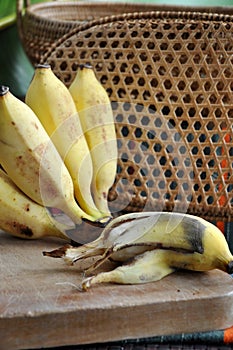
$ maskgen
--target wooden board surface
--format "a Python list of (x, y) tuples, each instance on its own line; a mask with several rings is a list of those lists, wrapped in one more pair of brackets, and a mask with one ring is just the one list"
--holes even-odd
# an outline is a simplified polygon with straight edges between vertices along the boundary
[(94, 287), (87, 292), (81, 292), (70, 284), (79, 285), (82, 278), (81, 265), (77, 264), (72, 267), (66, 266), (61, 259), (54, 259), (42, 256), (42, 251), (56, 248), (63, 245), (63, 241), (48, 239), (33, 241), (20, 240), (0, 232), (0, 264), (1, 272), (0, 295), (0, 350), (29, 349), (67, 345), (103, 342), (185, 332), (205, 331), (225, 328), (233, 325), (233, 281), (231, 277), (217, 270), (206, 273), (175, 273), (158, 282), (136, 286), (107, 284)]

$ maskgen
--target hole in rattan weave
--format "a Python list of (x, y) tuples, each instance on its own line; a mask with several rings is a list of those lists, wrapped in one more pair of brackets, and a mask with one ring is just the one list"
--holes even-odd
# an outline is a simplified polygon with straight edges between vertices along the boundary
[(134, 132), (136, 138), (140, 138), (142, 135), (142, 129), (140, 128), (136, 128)]
[(159, 75), (164, 76), (166, 73), (166, 68), (164, 66), (160, 66), (158, 69), (158, 71)]
[(188, 60), (188, 56), (185, 54), (181, 54), (179, 58), (179, 62), (182, 64), (185, 64)]
[(225, 94), (222, 98), (223, 105), (224, 104), (230, 104), (231, 103), (231, 99), (229, 95), (227, 94)]
[(137, 164), (140, 164), (142, 158), (140, 154), (136, 154), (133, 159), (135, 160), (133, 161)]
[(132, 99), (137, 99), (139, 95), (139, 91), (137, 89), (133, 89), (130, 93), (130, 95)]
[(130, 47), (130, 42), (128, 41), (124, 41), (124, 43), (122, 45), (123, 48), (127, 48)]
[(143, 141), (140, 146), (140, 147), (142, 151), (146, 151), (149, 147), (149, 146), (148, 142), (144, 141)]
[(148, 116), (143, 116), (141, 120), (141, 124), (145, 126), (149, 124), (150, 120)]
[(166, 51), (168, 48), (168, 44), (165, 42), (164, 42), (159, 45), (161, 46), (159, 46), (161, 51)]
[(210, 112), (208, 108), (204, 108), (201, 110), (201, 114), (203, 118), (207, 118), (209, 116), (209, 112)]
[(169, 98), (170, 102), (173, 103), (177, 102), (178, 98), (178, 96), (174, 94), (171, 94)]
[(185, 74), (187, 78), (191, 78), (194, 73), (194, 69), (192, 67), (188, 67), (186, 71), (185, 70)]
[(145, 84), (145, 79), (142, 77), (140, 77), (137, 82), (139, 86), (144, 86)]
[(145, 61), (147, 61), (148, 58), (146, 53), (144, 52), (142, 53), (140, 53), (139, 57), (142, 62)]
[(155, 138), (156, 134), (154, 130), (149, 131), (147, 133), (147, 137), (149, 140), (153, 140)]
[(233, 118), (233, 109), (230, 109), (227, 113), (229, 118)]
[(177, 86), (180, 91), (183, 91), (184, 90), (186, 86), (185, 82), (181, 80), (181, 82), (180, 80)]
[(156, 88), (158, 85), (158, 80), (155, 78), (153, 78), (150, 82), (151, 87)]
[(164, 82), (164, 85), (165, 89), (170, 90), (172, 88), (172, 84), (170, 80), (168, 79), (167, 78)]
[(129, 123), (134, 124), (136, 123), (136, 116), (134, 115), (129, 115), (128, 119)]
[(173, 49), (176, 51), (178, 51), (182, 49), (182, 47), (181, 43), (178, 42), (173, 45)]
[(214, 113), (216, 117), (217, 118), (221, 118), (222, 114), (222, 110), (220, 108), (216, 108), (214, 112)]
[(65, 71), (67, 68), (67, 64), (64, 60), (60, 65), (60, 69), (63, 71)]
[(142, 46), (142, 41), (138, 40), (139, 41), (136, 41), (134, 45), (136, 49), (140, 49)]
[(158, 92), (155, 96), (158, 102), (162, 102), (165, 98), (165, 96), (163, 92)]
[(166, 146), (166, 149), (167, 153), (173, 153), (174, 152), (174, 148), (173, 145), (169, 144)]
[(195, 130), (200, 130), (202, 126), (200, 121), (196, 121), (193, 125)]
[(212, 105), (215, 104), (216, 104), (217, 100), (217, 98), (215, 94), (211, 94), (209, 97), (209, 100)]
[(174, 60), (174, 56), (173, 58), (172, 54), (167, 54), (165, 58), (165, 61), (168, 63), (172, 63)]
[(155, 34), (155, 38), (158, 40), (163, 38), (163, 33), (161, 32), (156, 32)]
[(224, 88), (224, 83), (221, 81), (219, 81), (216, 85), (216, 87), (218, 91), (222, 91)]
[(168, 106), (164, 106), (161, 111), (163, 115), (169, 115), (170, 111), (170, 107)]
[(152, 57), (153, 62), (155, 62), (155, 63), (159, 61), (160, 61), (160, 54), (158, 53), (154, 53)]
[(139, 65), (137, 64), (133, 64), (132, 69), (135, 74), (138, 73), (139, 73), (140, 69)]
[(192, 82), (192, 84), (190, 86), (190, 87), (192, 91), (197, 91), (199, 89), (199, 85), (198, 81), (196, 81)]
[(178, 77), (180, 75), (180, 71), (179, 67), (176, 67), (176, 66), (172, 68), (171, 73), (173, 77)]
[(151, 65), (147, 65), (145, 68), (145, 71), (147, 75), (148, 75), (152, 74), (153, 70), (153, 69)]
[(175, 110), (175, 114), (177, 117), (181, 117), (183, 113), (184, 112), (182, 107), (177, 107)]

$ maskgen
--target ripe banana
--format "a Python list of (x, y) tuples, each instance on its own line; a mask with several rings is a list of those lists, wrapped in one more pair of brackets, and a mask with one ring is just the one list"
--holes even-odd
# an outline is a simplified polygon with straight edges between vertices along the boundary
[(16, 185), (29, 197), (36, 202), (47, 207), (57, 208), (63, 211), (73, 222), (69, 227), (74, 223), (78, 225), (82, 223), (82, 217), (89, 221), (93, 221), (93, 218), (88, 215), (79, 207), (74, 198), (74, 192), (72, 180), (66, 167), (55, 147), (36, 115), (26, 104), (17, 98), (10, 92), (8, 87), (0, 86), (0, 163), (4, 169)]
[(67, 240), (69, 239), (63, 232), (65, 227), (61, 224), (52, 222), (51, 217), (47, 214), (46, 208), (34, 202), (21, 191), (19, 189), (4, 171), (0, 168), (0, 229), (14, 236), (25, 239), (36, 239), (47, 236), (53, 236), (63, 238)]
[(113, 219), (104, 229), (101, 235), (94, 241), (79, 247), (65, 246), (51, 252), (43, 252), (47, 256), (62, 257), (68, 264), (72, 264), (76, 261), (90, 257), (97, 257), (99, 258), (85, 271), (89, 273), (101, 265), (108, 259), (118, 262), (120, 266), (108, 272), (101, 272), (95, 276), (85, 278), (82, 283), (82, 288), (85, 290), (95, 283), (108, 282), (131, 284), (151, 282), (159, 280), (177, 269), (184, 269), (198, 271), (206, 271), (214, 269), (219, 269), (228, 273), (233, 273), (233, 258), (225, 238), (221, 231), (214, 225), (201, 218), (191, 215), (179, 213), (167, 212), (144, 212), (126, 214)]
[(70, 174), (73, 181), (75, 196), (81, 208), (95, 220), (102, 218), (102, 214), (98, 210), (94, 203), (91, 192), (91, 183), (93, 174), (92, 161), (88, 146), (84, 135), (82, 129), (76, 108), (74, 102), (70, 93), (66, 86), (55, 75), (49, 65), (38, 65), (35, 70), (33, 78), (29, 86), (26, 94), (25, 101), (29, 107), (33, 110), (41, 122), (61, 156)]
[(97, 79), (91, 66), (89, 65), (79, 65), (76, 76), (69, 88), (79, 114), (80, 120), (91, 154), (93, 165), (93, 175), (92, 190), (96, 207), (102, 212), (104, 216), (109, 216), (110, 212), (108, 204), (108, 193), (115, 180), (117, 164), (117, 145), (115, 128), (111, 104), (107, 93), (101, 84)]

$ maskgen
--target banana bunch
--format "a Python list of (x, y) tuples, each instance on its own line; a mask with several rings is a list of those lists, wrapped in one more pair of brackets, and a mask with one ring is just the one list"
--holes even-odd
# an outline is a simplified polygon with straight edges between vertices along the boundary
[(89, 274), (109, 259), (116, 262), (119, 266), (112, 270), (108, 271), (104, 271), (92, 276), (85, 277), (82, 282), (82, 289), (87, 290), (91, 285), (99, 283), (108, 282), (127, 284), (137, 284), (157, 281), (170, 274), (178, 269), (183, 269), (197, 271), (208, 271), (214, 269), (219, 269), (228, 273), (233, 273), (233, 258), (224, 236), (220, 230), (214, 225), (201, 218), (192, 215), (168, 212), (142, 212), (122, 215), (112, 220), (104, 229), (101, 234), (96, 240), (79, 247), (65, 246), (50, 252), (42, 252), (46, 256), (63, 258), (66, 263), (71, 265), (77, 261), (91, 257), (96, 257), (95, 261), (85, 272)]
[(93, 200), (91, 192), (91, 183), (93, 175), (92, 161), (87, 143), (81, 125), (75, 105), (71, 95), (66, 87), (55, 75), (52, 71), (50, 65), (37, 65), (34, 76), (28, 89), (26, 94), (25, 101), (29, 107), (33, 110), (41, 122), (62, 158), (72, 178), (75, 196), (79, 204), (85, 212), (93, 217), (93, 219), (97, 220), (102, 218), (102, 214), (96, 207)]
[[(101, 203), (101, 195), (95, 195), (96, 189), (92, 186), (94, 175), (97, 171), (86, 136), (83, 130), (76, 106), (70, 92), (62, 82), (55, 76), (50, 67), (45, 65), (37, 67), (27, 92), (25, 102), (18, 99), (10, 92), (8, 87), (0, 86), (0, 165), (9, 178), (8, 182), (2, 179), (0, 198), (12, 186), (12, 196), (7, 196), (9, 210), (5, 211), (4, 217), (0, 218), (0, 228), (24, 238), (17, 230), (7, 229), (4, 223), (9, 217), (9, 223), (14, 224), (12, 215), (19, 213), (20, 204), (17, 208), (16, 203), (28, 202), (34, 211), (25, 217), (23, 213), (20, 219), (25, 219), (26, 226), (30, 215), (31, 224), (35, 217), (34, 226), (38, 225), (38, 232), (31, 235), (34, 239), (45, 235), (45, 226), (47, 231), (46, 235), (53, 235), (67, 238), (66, 231), (74, 227), (79, 228), (84, 222), (103, 228), (111, 218), (111, 214), (107, 207), (107, 193), (109, 189), (109, 179), (103, 176), (98, 178), (96, 187), (100, 183), (106, 210), (102, 210), (95, 200), (97, 197)], [(63, 225), (51, 221), (47, 213), (55, 208), (61, 212), (70, 219)], [(115, 156), (117, 151), (115, 134), (104, 134), (104, 138), (97, 132), (92, 134), (92, 138), (98, 140), (98, 144), (107, 143), (108, 137), (111, 142), (114, 137)], [(95, 88), (95, 92), (91, 92), (92, 96), (91, 107), (95, 104), (99, 106), (98, 96), (104, 93), (93, 72), (93, 78), (98, 84)], [(98, 109), (99, 119), (110, 116), (113, 127), (114, 125), (109, 99), (108, 100), (108, 113), (104, 105)], [(90, 93), (90, 89), (87, 89), (78, 97), (86, 101)], [(115, 178), (116, 166), (107, 169), (109, 177)], [(109, 162), (109, 156), (104, 160), (104, 154), (95, 153), (95, 157), (100, 158), (103, 163)], [(87, 86), (89, 78), (87, 74), (85, 78)], [(13, 193), (18, 200), (14, 202)], [(41, 217), (41, 225), (38, 224)], [(5, 202), (2, 200), (1, 205)]]

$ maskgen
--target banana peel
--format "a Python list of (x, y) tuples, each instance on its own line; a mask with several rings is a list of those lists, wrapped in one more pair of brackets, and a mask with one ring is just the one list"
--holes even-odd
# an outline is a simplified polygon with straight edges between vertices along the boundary
[[(184, 269), (194, 271), (208, 271), (214, 269), (219, 269), (227, 273), (233, 273), (233, 258), (225, 238), (221, 231), (213, 224), (201, 218), (191, 215), (179, 213), (165, 212), (142, 212), (122, 215), (112, 220), (104, 229), (99, 237), (95, 240), (79, 247), (73, 247), (69, 245), (59, 248), (50, 252), (43, 252), (43, 256), (62, 258), (67, 264), (71, 265), (78, 261), (92, 257), (96, 258), (95, 262), (85, 270), (85, 277), (82, 282), (82, 289), (86, 290), (94, 284), (106, 282), (125, 284), (137, 284), (157, 281), (178, 269)], [(104, 264), (108, 259), (117, 262), (118, 266), (110, 271), (103, 271), (95, 275), (88, 276), (100, 266), (104, 268)]]

